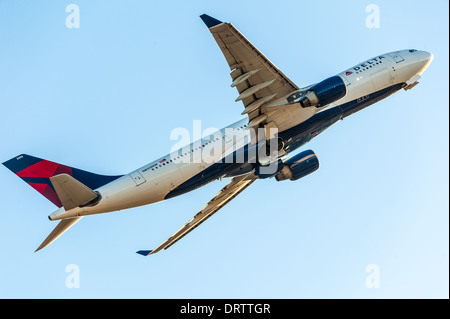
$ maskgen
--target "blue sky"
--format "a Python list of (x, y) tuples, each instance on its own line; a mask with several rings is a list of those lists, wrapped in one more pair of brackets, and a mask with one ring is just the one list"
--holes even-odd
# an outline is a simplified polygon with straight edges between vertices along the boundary
[[(316, 151), (322, 168), (298, 182), (259, 181), (196, 230), (168, 250), (146, 258), (134, 253), (138, 250), (155, 248), (192, 217), (225, 185), (226, 181), (212, 183), (194, 192), (164, 202), (115, 213), (86, 217), (46, 249), (34, 254), (35, 249), (57, 224), (46, 219), (55, 207), (4, 167), (0, 169), (0, 298), (449, 298), (449, 186), (448, 1), (375, 1), (380, 9), (380, 28), (366, 28), (366, 7), (371, 1), (222, 1), (11, 1), (0, 1), (0, 162), (24, 153), (101, 174), (125, 174), (169, 152), (175, 141), (170, 141), (171, 130), (180, 127), (191, 129), (194, 120), (201, 120), (202, 128), (221, 128), (241, 118), (242, 104), (233, 102), (237, 94), (230, 86), (229, 69), (217, 45), (199, 17), (202, 12), (232, 23), (299, 87), (314, 83), (378, 54), (411, 47), (432, 52), (436, 57), (414, 90), (399, 93), (339, 123), (303, 148)], [(80, 29), (67, 29), (65, 8), (72, 2), (80, 7)], [(80, 288), (67, 288), (68, 264), (79, 267)], [(380, 288), (367, 288), (368, 265), (378, 266)]]

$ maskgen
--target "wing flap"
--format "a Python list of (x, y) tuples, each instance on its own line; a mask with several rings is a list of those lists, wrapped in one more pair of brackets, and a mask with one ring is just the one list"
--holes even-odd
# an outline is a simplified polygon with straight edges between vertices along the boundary
[[(230, 68), (233, 82), (242, 76), (249, 76), (243, 81), (239, 81), (239, 85), (235, 85), (240, 93), (261, 83), (265, 83), (274, 80), (269, 87), (262, 88), (257, 91), (261, 97), (277, 94), (279, 98), (299, 90), (299, 88), (286, 76), (263, 54), (249, 41), (230, 23), (221, 23), (210, 28), (211, 33), (218, 44)], [(242, 100), (245, 106), (249, 105), (254, 99), (248, 97)]]
[[(297, 103), (293, 102), (306, 93), (308, 88), (300, 89), (244, 36), (232, 24), (222, 22), (206, 15), (200, 16), (209, 29), (223, 54), (231, 71), (231, 86), (236, 88), (239, 94), (236, 101), (242, 101), (245, 108), (241, 115), (247, 114), (249, 121), (248, 128), (263, 128), (269, 123), (280, 132), (299, 124), (314, 115), (318, 110), (314, 108), (304, 109)], [(258, 121), (251, 121), (257, 117)], [(252, 141), (256, 139), (252, 135)], [(266, 114), (266, 117), (259, 117)]]

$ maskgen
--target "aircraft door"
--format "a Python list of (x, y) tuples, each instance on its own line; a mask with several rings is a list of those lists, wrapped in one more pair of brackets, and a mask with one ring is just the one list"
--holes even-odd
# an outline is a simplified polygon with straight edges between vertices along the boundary
[(145, 179), (138, 171), (133, 171), (135, 172), (130, 173), (130, 175), (136, 184), (137, 187), (147, 181)]
[(391, 56), (397, 64), (398, 63), (402, 62), (405, 60), (397, 53), (392, 54)]

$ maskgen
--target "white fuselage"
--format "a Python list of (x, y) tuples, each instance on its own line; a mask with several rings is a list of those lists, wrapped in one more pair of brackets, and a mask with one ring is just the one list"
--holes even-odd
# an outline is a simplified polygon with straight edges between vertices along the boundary
[[(248, 119), (242, 119), (213, 134), (158, 159), (95, 190), (101, 195), (101, 199), (95, 206), (77, 207), (67, 211), (62, 207), (49, 216), (51, 220), (70, 218), (81, 216), (115, 211), (162, 201), (169, 192), (203, 171), (227, 155), (250, 142), (250, 132), (246, 128)], [(335, 102), (320, 108), (313, 108), (311, 116), (318, 113), (357, 99), (363, 99), (373, 93), (399, 83), (404, 83), (406, 87), (415, 83), (431, 61), (432, 55), (428, 52), (412, 50), (405, 50), (380, 55), (357, 65), (338, 74), (343, 79), (347, 86), (347, 94)], [(306, 120), (302, 117), (295, 121), (295, 117), (288, 126), (295, 126)], [(232, 137), (228, 132), (233, 132)]]

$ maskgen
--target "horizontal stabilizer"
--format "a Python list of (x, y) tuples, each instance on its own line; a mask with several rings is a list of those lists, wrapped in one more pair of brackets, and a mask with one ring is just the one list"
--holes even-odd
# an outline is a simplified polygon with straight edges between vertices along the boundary
[(60, 200), (65, 210), (67, 211), (73, 208), (91, 203), (92, 202), (99, 198), (99, 194), (95, 192), (71, 176), (67, 174), (61, 174), (49, 178), (54, 188), (56, 193)]
[(39, 247), (37, 248), (35, 252), (36, 252), (48, 246), (60, 236), (67, 230), (82, 218), (83, 217), (75, 217), (77, 218), (65, 219), (61, 221), (60, 221), (53, 231), (52, 231)]

